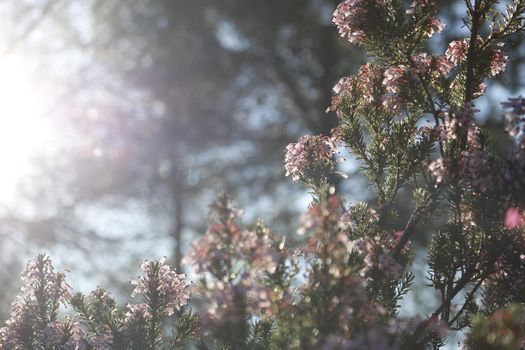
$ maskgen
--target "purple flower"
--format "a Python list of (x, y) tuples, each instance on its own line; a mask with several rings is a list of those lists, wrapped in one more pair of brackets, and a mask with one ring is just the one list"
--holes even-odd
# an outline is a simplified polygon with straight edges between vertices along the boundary
[(524, 225), (525, 223), (525, 215), (517, 208), (509, 208), (506, 213), (505, 219), (504, 222), (504, 226), (508, 229), (513, 229), (518, 228)]
[(132, 293), (132, 297), (138, 294), (142, 294), (147, 304), (152, 308), (159, 307), (162, 313), (167, 315), (171, 315), (188, 303), (190, 296), (187, 289), (190, 283), (186, 279), (184, 274), (177, 274), (170, 266), (165, 263), (165, 258), (155, 261), (146, 261), (141, 265), (144, 275), (131, 283), (136, 286)]
[(350, 43), (360, 44), (365, 38), (364, 25), (366, 22), (369, 2), (365, 0), (346, 0), (337, 6), (336, 10), (334, 11), (332, 20), (338, 30), (341, 37), (347, 37)]
[(307, 136), (300, 137), (297, 143), (290, 144), (286, 147), (285, 164), (286, 176), (291, 176), (293, 181), (302, 181), (308, 183), (312, 181), (316, 181), (327, 182), (328, 176), (336, 171), (334, 156), (336, 153), (336, 147), (333, 138), (326, 136)]
[(462, 40), (459, 40), (451, 42), (448, 47), (445, 53), (446, 58), (452, 63), (457, 66), (465, 61), (467, 57), (468, 43), (466, 39)]
[(493, 77), (506, 70), (506, 65), (508, 60), (508, 56), (506, 56), (501, 50), (497, 50), (492, 53), (492, 54), (490, 62), (490, 72), (489, 77)]
[(441, 157), (431, 162), (428, 168), (436, 180), (436, 183), (441, 183), (444, 179), (448, 173), (449, 169), (449, 161), (445, 158)]

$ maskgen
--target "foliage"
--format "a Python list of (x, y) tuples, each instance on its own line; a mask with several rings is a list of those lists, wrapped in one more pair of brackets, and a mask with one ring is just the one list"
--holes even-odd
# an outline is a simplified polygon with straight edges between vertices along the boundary
[[(121, 308), (100, 288), (87, 297), (79, 294), (71, 297), (63, 275), (55, 273), (48, 258), (42, 255), (30, 263), (22, 278), (25, 284), (13, 306), (13, 314), (1, 333), (2, 348), (11, 349), (152, 349), (175, 348), (191, 344), (202, 349), (438, 349), (451, 332), (464, 330), (468, 334), (462, 345), (465, 349), (519, 349), (524, 347), (523, 320), (525, 301), (524, 175), (525, 169), (525, 99), (517, 98), (504, 102), (511, 145), (505, 155), (494, 151), (483, 127), (476, 120), (476, 99), (485, 93), (484, 81), (505, 71), (508, 59), (502, 49), (505, 39), (524, 30), (525, 0), (512, 0), (504, 13), (499, 13), (496, 0), (466, 1), (465, 23), (470, 36), (451, 42), (443, 55), (426, 51), (428, 39), (444, 30), (433, 1), (417, 0), (408, 4), (397, 0), (346, 0), (338, 6), (332, 18), (341, 35), (362, 48), (372, 58), (354, 76), (340, 79), (330, 109), (336, 112), (341, 124), (327, 135), (304, 136), (286, 149), (285, 164), (286, 174), (310, 188), (314, 198), (297, 231), (306, 238), (302, 244), (293, 248), (260, 221), (249, 228), (241, 223), (241, 213), (227, 195), (220, 195), (212, 205), (208, 232), (193, 244), (183, 263), (194, 267), (198, 280), (193, 289), (193, 299), (200, 309), (196, 316), (184, 308), (189, 299), (188, 283), (161, 260), (142, 264), (144, 275), (138, 279), (133, 293), (142, 295), (142, 302)], [(401, 300), (413, 284), (411, 238), (423, 228), (422, 224), (435, 217), (442, 218), (428, 248), (428, 285), (439, 294), (440, 304), (432, 314), (400, 318)], [(377, 198), (373, 203), (345, 204), (333, 185), (342, 177), (336, 166), (339, 147), (345, 147), (357, 156)], [(406, 223), (401, 222), (395, 205), (402, 191), (413, 189), (414, 212)], [(59, 304), (71, 303), (76, 314), (58, 321)]]

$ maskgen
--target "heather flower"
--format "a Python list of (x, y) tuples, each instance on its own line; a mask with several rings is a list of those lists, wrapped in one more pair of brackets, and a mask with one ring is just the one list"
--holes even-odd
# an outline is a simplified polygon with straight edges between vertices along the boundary
[[(401, 267), (390, 255), (396, 240), (395, 235), (384, 234), (371, 237), (351, 238), (354, 227), (350, 213), (345, 209), (337, 196), (331, 196), (326, 200), (310, 207), (308, 212), (302, 219), (301, 235), (306, 232), (310, 234), (306, 242), (300, 249), (303, 255), (318, 257), (329, 264), (328, 272), (332, 277), (337, 278), (344, 276), (349, 272), (347, 264), (352, 255), (356, 263), (351, 271), (358, 272), (360, 277), (367, 279), (377, 272), (388, 278), (397, 278), (402, 271)], [(370, 227), (377, 222), (376, 214), (370, 209), (367, 214)], [(407, 255), (408, 251), (403, 251), (403, 255)]]
[(384, 73), (383, 85), (386, 91), (392, 93), (398, 93), (402, 84), (406, 82), (406, 74), (408, 70), (408, 66), (401, 65), (399, 66), (392, 66), (386, 69)]
[[(277, 312), (286, 307), (283, 303), (285, 297), (276, 290), (264, 286), (260, 284), (253, 284), (243, 279), (244, 283), (233, 284), (220, 281), (214, 283), (210, 283), (204, 292), (206, 299), (209, 303), (208, 307), (202, 312), (203, 329), (206, 331), (212, 331), (222, 323), (228, 323), (237, 324), (245, 321), (248, 315), (254, 315), (267, 317), (271, 317)], [(288, 305), (292, 301), (287, 299)]]
[(489, 77), (493, 77), (504, 71), (505, 71), (508, 58), (501, 50), (497, 50), (492, 53), (492, 55), (490, 61), (490, 72)]
[(246, 258), (251, 266), (252, 274), (254, 270), (270, 274), (270, 275), (275, 273), (278, 266), (286, 254), (285, 253), (284, 239), (279, 242), (277, 240), (270, 230), (261, 223), (259, 223), (253, 241), (253, 245), (250, 246), (250, 250), (246, 252)]
[(270, 231), (260, 223), (254, 232), (241, 227), (237, 222), (240, 214), (227, 196), (221, 196), (212, 207), (210, 224), (207, 233), (199, 239), (194, 241), (190, 250), (183, 262), (193, 265), (198, 273), (210, 272), (217, 280), (228, 280), (232, 274), (238, 273), (248, 262), (252, 267), (252, 271), (272, 274), (283, 257), (282, 245)]
[(245, 311), (245, 306), (244, 295), (238, 287), (233, 287), (229, 284), (220, 281), (206, 288), (205, 296), (209, 303), (209, 304), (202, 317), (202, 327), (205, 332), (213, 330), (222, 322), (227, 323), (236, 323), (244, 322), (246, 316)]
[(383, 71), (379, 64), (368, 63), (361, 66), (356, 76), (342, 78), (334, 87), (334, 92), (338, 95), (333, 98), (331, 106), (327, 111), (336, 111), (340, 117), (341, 111), (340, 106), (342, 101), (348, 101), (349, 98), (360, 100), (351, 108), (355, 108), (359, 106), (361, 101), (368, 105), (372, 104), (377, 106), (382, 103), (382, 96), (384, 89), (382, 85), (383, 78)]
[(482, 193), (492, 189), (496, 189), (501, 187), (501, 181), (498, 173), (495, 169), (493, 162), (489, 158), (481, 149), (476, 149), (463, 152), (461, 164), (462, 166), (462, 182), (480, 190)]
[(519, 125), (523, 118), (520, 118), (510, 112), (505, 114), (506, 124), (506, 125), (505, 129), (511, 137), (515, 137), (518, 136), (521, 130), (522, 129), (520, 125)]
[(443, 76), (447, 76), (454, 67), (455, 65), (451, 61), (450, 62), (446, 56), (436, 56), (434, 60), (433, 64), (435, 67), (435, 69), (439, 74)]
[(53, 340), (45, 337), (48, 326), (56, 323), (59, 304), (64, 304), (70, 299), (69, 287), (66, 283), (64, 274), (55, 272), (50, 258), (42, 254), (28, 263), (21, 277), (23, 283), (21, 290), (14, 303), (10, 317), (6, 322), (6, 326), (1, 332), (0, 344), (8, 348), (30, 348), (42, 346)]
[(360, 67), (357, 75), (357, 79), (359, 90), (357, 93), (362, 97), (365, 102), (372, 103), (378, 99), (377, 89), (381, 82), (383, 78), (382, 74), (383, 74), (382, 70), (380, 66), (376, 64), (372, 64), (368, 63)]
[(476, 89), (473, 93), (473, 97), (476, 98), (483, 96), (486, 92), (487, 86), (486, 84), (482, 82), (477, 87), (477, 91)]
[(479, 128), (474, 123), (474, 114), (477, 110), (467, 106), (466, 107), (447, 110), (442, 112), (442, 114), (444, 121), (440, 128), (441, 133), (440, 134), (441, 139), (446, 143), (459, 139), (465, 135), (473, 145), (476, 141), (477, 136), (479, 132)]
[(177, 274), (170, 266), (165, 263), (165, 259), (163, 258), (157, 261), (146, 261), (141, 265), (144, 275), (137, 280), (131, 282), (136, 286), (132, 293), (132, 297), (138, 294), (142, 294), (147, 304), (152, 308), (157, 308), (167, 315), (171, 315), (176, 311), (180, 309), (187, 304), (190, 296), (187, 290), (189, 283), (186, 279), (184, 274)]
[(95, 347), (96, 343), (93, 343), (87, 339), (81, 327), (75, 321), (70, 327), (69, 331), (71, 335), (67, 342), (63, 346), (62, 350), (88, 350), (94, 348), (98, 350), (105, 350), (110, 348), (106, 346), (104, 347)]
[(312, 234), (320, 230), (328, 225), (331, 227), (331, 232), (342, 230), (348, 228), (349, 223), (346, 219), (345, 213), (346, 211), (342, 202), (337, 196), (331, 196), (321, 204), (311, 205), (306, 213), (301, 216), (299, 229), (297, 231), (298, 235)]
[(147, 303), (140, 303), (136, 304), (127, 304), (124, 319), (126, 323), (130, 324), (134, 322), (138, 319), (149, 320), (151, 317), (151, 312), (150, 308)]
[(509, 208), (506, 213), (504, 222), (504, 226), (508, 229), (513, 229), (518, 228), (524, 225), (525, 223), (525, 214), (524, 214), (517, 208)]
[(353, 78), (349, 77), (342, 77), (338, 82), (333, 88), (333, 92), (336, 94), (348, 93), (348, 94), (352, 93), (353, 89), (352, 88), (354, 80)]
[(457, 66), (466, 61), (468, 48), (468, 43), (466, 39), (460, 40), (451, 42), (448, 47), (445, 53), (446, 58), (452, 63)]
[(441, 157), (431, 162), (428, 169), (432, 174), (438, 184), (444, 181), (445, 178), (448, 173), (449, 169), (449, 161), (445, 158)]
[(70, 298), (69, 287), (65, 281), (65, 277), (63, 273), (56, 273), (49, 257), (41, 254), (37, 259), (28, 262), (27, 266), (21, 277), (23, 283), (21, 298), (36, 298), (35, 292), (42, 293), (42, 295), (37, 296), (44, 300), (53, 301), (60, 303), (64, 303)]
[(341, 37), (348, 37), (349, 42), (357, 44), (361, 43), (365, 39), (366, 35), (363, 29), (366, 21), (369, 3), (367, 0), (346, 0), (338, 5), (333, 14), (332, 21), (338, 29), (338, 31)]
[(404, 107), (404, 100), (399, 96), (395, 94), (386, 94), (382, 96), (383, 99), (382, 104), (383, 108), (388, 114), (393, 115), (399, 115), (402, 111)]
[(440, 33), (444, 30), (445, 26), (438, 18), (431, 18), (427, 24), (426, 34), (428, 37), (432, 37), (435, 33)]
[(432, 61), (433, 61), (432, 57), (425, 53), (422, 53), (412, 57), (411, 59), (415, 66), (418, 73), (422, 74), (426, 74), (429, 70), (431, 67)]
[(253, 230), (247, 230), (240, 226), (237, 221), (239, 214), (229, 198), (221, 195), (216, 202), (212, 205), (211, 220), (207, 233), (199, 240), (193, 244), (192, 248), (184, 261), (193, 264), (196, 268), (197, 272), (202, 273), (204, 283), (197, 287), (209, 304), (201, 313), (201, 320), (203, 332), (207, 335), (214, 333), (220, 326), (231, 325), (237, 330), (242, 328), (246, 319), (250, 314), (268, 318), (291, 303), (291, 297), (284, 288), (277, 286), (270, 287), (267, 283), (276, 275), (282, 278), (283, 269), (286, 264), (291, 263), (287, 258), (287, 252), (283, 240), (277, 240), (270, 230), (259, 222)]
[[(45, 342), (49, 346), (60, 346), (60, 349), (67, 350), (87, 350), (93, 348), (93, 344), (89, 341), (78, 323), (66, 318), (64, 322), (55, 321), (50, 324), (43, 330)], [(95, 349), (110, 349), (108, 348), (98, 347)]]
[(335, 167), (334, 156), (336, 153), (336, 148), (333, 138), (326, 136), (302, 136), (297, 143), (290, 144), (286, 147), (285, 164), (286, 176), (291, 176), (293, 181), (302, 181), (306, 183), (312, 183), (316, 184), (323, 183), (327, 183), (329, 175), (335, 173)]
[(231, 273), (236, 261), (240, 261), (244, 256), (244, 252), (246, 248), (253, 244), (255, 238), (253, 234), (239, 225), (238, 223), (241, 213), (235, 206), (230, 198), (226, 195), (222, 195), (211, 205), (210, 216), (210, 224), (205, 235), (193, 242), (189, 252), (183, 260), (183, 263), (194, 266), (196, 272), (200, 273), (209, 272), (218, 279), (228, 278)]

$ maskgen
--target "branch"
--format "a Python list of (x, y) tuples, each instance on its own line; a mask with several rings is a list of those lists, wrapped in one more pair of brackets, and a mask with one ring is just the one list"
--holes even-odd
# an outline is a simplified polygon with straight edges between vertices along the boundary
[(429, 204), (423, 207), (416, 207), (405, 227), (402, 235), (394, 248), (392, 252), (392, 256), (395, 260), (399, 262), (401, 256), (401, 252), (404, 247), (408, 242), (411, 236), (415, 233), (415, 229), (417, 224), (421, 217), (421, 214), (428, 211), (430, 214), (436, 206), (438, 197), (442, 190), (443, 190), (444, 186), (439, 186), (431, 195), (429, 199)]
[[(450, 320), (448, 324), (450, 328), (452, 325), (459, 317), (464, 311), (469, 302), (474, 298), (475, 294), (480, 287), (484, 280), (485, 279), (480, 279), (471, 292), (470, 292), (461, 308), (456, 314), (451, 321)], [(461, 329), (456, 329), (459, 330)]]

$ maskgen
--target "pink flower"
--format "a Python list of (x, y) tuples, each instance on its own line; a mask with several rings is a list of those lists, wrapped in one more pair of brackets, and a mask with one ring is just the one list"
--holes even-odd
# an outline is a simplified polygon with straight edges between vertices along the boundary
[(435, 58), (434, 63), (436, 71), (440, 74), (444, 76), (448, 75), (453, 68), (454, 68), (454, 64), (448, 60), (446, 56), (439, 56)]
[(517, 208), (509, 208), (506, 213), (506, 215), (504, 221), (504, 226), (508, 229), (513, 229), (521, 227), (525, 224), (525, 215)]
[(392, 66), (387, 69), (384, 73), (384, 78), (382, 83), (385, 88), (387, 92), (394, 93), (398, 93), (401, 85), (405, 82), (406, 78), (406, 73), (409, 68), (403, 65), (399, 66)]
[(27, 266), (21, 277), (23, 283), (22, 290), (24, 296), (21, 297), (32, 295), (38, 291), (45, 295), (42, 296), (44, 300), (56, 300), (59, 302), (64, 303), (70, 298), (69, 287), (65, 281), (65, 277), (63, 273), (56, 273), (49, 257), (41, 254), (37, 259), (28, 262)]
[(432, 61), (432, 57), (425, 53), (421, 53), (411, 58), (415, 65), (417, 70), (420, 74), (424, 74), (428, 72), (431, 66)]
[(506, 65), (508, 60), (508, 56), (504, 55), (504, 54), (501, 50), (498, 50), (494, 51), (491, 57), (490, 66), (490, 72), (489, 77), (493, 77), (506, 70)]
[(436, 183), (441, 183), (444, 179), (448, 173), (449, 169), (449, 161), (445, 158), (441, 157), (431, 162), (429, 166), (429, 170), (436, 179)]
[(487, 89), (487, 85), (483, 82), (478, 85), (478, 89), (475, 91), (474, 92), (474, 97), (479, 97), (485, 94)]
[(333, 158), (336, 152), (334, 140), (330, 137), (326, 136), (310, 136), (306, 135), (301, 137), (297, 143), (290, 144), (286, 147), (285, 164), (286, 176), (291, 176), (293, 181), (302, 181), (306, 182), (319, 180), (326, 181), (328, 176), (335, 171), (335, 163)]
[(336, 10), (334, 11), (332, 21), (338, 29), (340, 36), (348, 38), (349, 42), (359, 44), (367, 37), (363, 30), (366, 23), (368, 1), (364, 0), (346, 0), (337, 6)]
[(426, 33), (428, 37), (432, 37), (435, 33), (440, 33), (444, 30), (445, 26), (438, 18), (432, 18), (427, 24), (427, 26)]
[(404, 105), (404, 102), (402, 98), (395, 94), (386, 94), (382, 96), (383, 100), (382, 105), (385, 111), (391, 115), (399, 115), (403, 109)]
[(466, 60), (467, 56), (468, 47), (468, 43), (465, 39), (463, 40), (454, 41), (450, 43), (448, 48), (445, 53), (446, 58), (456, 66), (462, 63)]
[(473, 147), (477, 141), (477, 136), (479, 132), (479, 128), (474, 124), (474, 114), (477, 110), (470, 107), (464, 107), (462, 108), (455, 108), (443, 111), (442, 113), (444, 121), (440, 128), (441, 133), (440, 135), (442, 140), (446, 143), (457, 139), (466, 134), (468, 140)]
[(338, 82), (333, 88), (333, 91), (335, 94), (350, 93), (352, 92), (353, 79), (350, 77), (342, 77)]
[(359, 88), (359, 93), (365, 101), (370, 102), (368, 103), (374, 102), (377, 98), (377, 94), (375, 90), (377, 89), (383, 78), (383, 74), (380, 66), (376, 64), (370, 64), (370, 63), (361, 66), (358, 71), (357, 80)]
[(186, 279), (184, 274), (176, 274), (174, 270), (165, 263), (165, 259), (163, 258), (157, 261), (145, 261), (141, 267), (144, 273), (138, 280), (131, 282), (136, 286), (132, 293), (132, 296), (139, 294), (144, 295), (145, 300), (151, 301), (156, 299), (157, 305), (148, 305), (151, 307), (160, 307), (162, 311), (168, 315), (172, 315), (177, 310), (187, 304), (190, 296), (187, 290), (189, 283)]
[(139, 303), (137, 304), (127, 304), (126, 306), (126, 310), (125, 317), (124, 319), (126, 323), (130, 324), (137, 321), (142, 319), (145, 320), (151, 318), (151, 314), (149, 306), (145, 303)]

